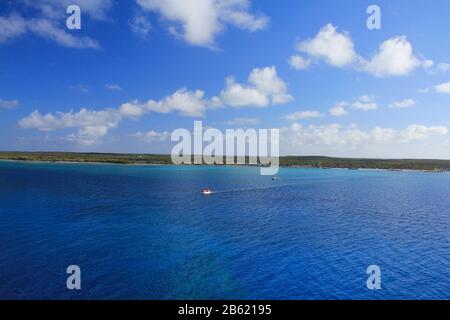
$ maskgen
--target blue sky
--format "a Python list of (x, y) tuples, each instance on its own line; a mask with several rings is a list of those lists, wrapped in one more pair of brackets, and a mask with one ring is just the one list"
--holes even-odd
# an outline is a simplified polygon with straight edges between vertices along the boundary
[[(342, 1), (152, 0), (121, 1), (105, 0), (66, 1), (38, 0), (2, 1), (0, 8), (0, 150), (81, 151), (157, 153), (171, 151), (170, 132), (178, 128), (192, 129), (194, 120), (202, 120), (205, 126), (224, 128), (281, 128), (281, 154), (402, 158), (450, 158), (450, 44), (448, 40), (450, 5), (449, 1)], [(66, 9), (69, 4), (80, 4), (82, 21), (81, 30), (68, 30), (65, 25)], [(373, 3), (381, 8), (381, 30), (368, 30), (366, 8)]]

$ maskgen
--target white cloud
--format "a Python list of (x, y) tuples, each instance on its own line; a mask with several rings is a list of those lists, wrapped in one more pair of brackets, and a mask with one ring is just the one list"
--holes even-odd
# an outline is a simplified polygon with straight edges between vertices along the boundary
[(226, 82), (226, 88), (220, 93), (220, 100), (226, 105), (234, 107), (244, 107), (248, 106), (265, 107), (271, 104), (283, 104), (292, 101), (293, 97), (287, 93), (287, 85), (278, 75), (275, 67), (267, 67), (265, 68), (257, 68), (253, 69), (248, 78), (248, 84), (238, 84), (233, 78), (229, 77)]
[(443, 83), (435, 86), (434, 88), (436, 92), (441, 93), (450, 94), (450, 82), (446, 82), (448, 83)]
[(226, 105), (234, 107), (245, 107), (249, 106), (264, 107), (269, 105), (270, 101), (267, 95), (255, 88), (244, 85), (237, 83), (232, 77), (228, 77), (226, 83), (226, 88), (221, 92), (220, 97), (221, 101)]
[(372, 157), (377, 156), (393, 157), (394, 154), (400, 156), (405, 155), (419, 157), (424, 157), (423, 152), (423, 148), (417, 148), (418, 143), (422, 142), (435, 147), (444, 140), (448, 134), (448, 128), (445, 126), (429, 126), (413, 124), (403, 129), (384, 128), (378, 126), (370, 130), (365, 130), (361, 129), (356, 125), (352, 125), (345, 127), (338, 124), (315, 125), (303, 126), (298, 123), (293, 123), (292, 125), (281, 129), (282, 153), (287, 154), (320, 154), (324, 155), (337, 154), (348, 156), (352, 155), (357, 157), (362, 155)]
[(305, 58), (299, 55), (294, 55), (290, 57), (288, 61), (291, 67), (297, 70), (304, 70), (309, 68), (312, 63), (312, 60), (307, 58)]
[(424, 61), (423, 62), (423, 67), (431, 74), (446, 73), (449, 69), (450, 71), (450, 64), (441, 62), (436, 64), (433, 60), (426, 60)]
[(284, 118), (289, 121), (295, 121), (309, 119), (319, 118), (323, 116), (323, 114), (318, 111), (300, 111), (298, 112), (292, 113), (285, 116)]
[(45, 132), (67, 129), (78, 129), (77, 133), (71, 134), (68, 139), (82, 145), (91, 145), (99, 143), (101, 138), (105, 136), (110, 129), (117, 127), (120, 122), (125, 118), (130, 119), (138, 119), (147, 113), (153, 112), (164, 113), (175, 112), (183, 116), (203, 116), (209, 102), (204, 97), (204, 92), (199, 90), (195, 91), (189, 91), (185, 89), (181, 89), (166, 97), (159, 101), (152, 100), (142, 103), (137, 100), (122, 104), (118, 109), (108, 109), (97, 111), (93, 110), (83, 109), (77, 112), (62, 112), (42, 114), (38, 111), (34, 111), (28, 116), (19, 120), (19, 126), (24, 129), (34, 129)]
[(147, 132), (137, 132), (137, 133), (133, 135), (141, 141), (142, 141), (146, 143), (161, 142), (168, 141), (170, 137), (170, 133), (167, 131), (162, 132), (158, 132), (153, 130), (151, 130)]
[(375, 102), (375, 98), (371, 96), (366, 95), (362, 95), (355, 101), (351, 104), (351, 106), (352, 108), (366, 111), (372, 110), (376, 110), (378, 107), (377, 103)]
[(384, 143), (389, 142), (394, 140), (396, 133), (394, 129), (388, 128), (384, 128), (376, 126), (372, 131), (372, 136), (375, 142), (380, 143)]
[(30, 129), (37, 129), (41, 131), (52, 131), (67, 128), (107, 126), (112, 128), (116, 126), (120, 120), (120, 117), (114, 109), (109, 109), (98, 111), (94, 111), (82, 108), (79, 112), (70, 111), (66, 113), (58, 112), (54, 114), (50, 113), (43, 115), (37, 111), (32, 112), (29, 116), (19, 121), (19, 125), (23, 128)]
[(283, 80), (280, 78), (278, 76), (276, 68), (273, 65), (272, 67), (258, 68), (253, 69), (249, 76), (248, 82), (252, 84), (259, 90), (267, 94), (275, 94), (284, 93), (287, 91), (287, 87)]
[[(98, 111), (83, 109), (76, 113), (72, 111), (66, 113), (60, 112), (54, 114), (50, 113), (43, 115), (36, 111), (19, 121), (20, 128), (29, 129), (36, 129), (42, 131), (51, 131), (74, 128), (78, 128), (78, 132), (70, 136), (70, 140), (85, 145), (91, 145), (99, 142), (101, 138), (107, 134), (109, 129), (114, 128), (125, 118), (136, 120), (148, 113), (154, 112), (159, 113), (175, 113), (182, 116), (195, 117), (203, 117), (207, 111), (223, 107), (226, 105), (234, 107), (255, 106), (267, 106), (271, 104), (277, 104), (284, 103), (293, 99), (287, 92), (287, 87), (283, 80), (278, 77), (275, 67), (254, 68), (248, 78), (248, 84), (242, 85), (236, 83), (228, 78), (226, 88), (221, 91), (220, 95), (207, 98), (204, 91), (200, 90), (193, 91), (183, 88), (176, 91), (172, 94), (159, 100), (151, 99), (145, 102), (134, 100), (123, 104), (116, 109), (109, 109)], [(78, 85), (71, 88), (81, 91), (85, 86)], [(110, 85), (110, 89), (118, 89), (114, 85)]]
[(183, 88), (178, 90), (171, 95), (164, 98), (158, 101), (150, 99), (146, 102), (141, 102), (136, 100), (121, 105), (119, 109), (120, 114), (129, 118), (138, 118), (144, 114), (149, 112), (166, 113), (175, 112), (182, 116), (197, 117), (203, 117), (211, 102), (204, 98), (205, 94), (202, 90), (190, 91), (184, 88)]
[(370, 110), (374, 110), (378, 108), (376, 103), (365, 103), (358, 101), (355, 102), (351, 104), (352, 108), (353, 108), (366, 111)]
[(390, 39), (384, 42), (380, 45), (379, 52), (369, 61), (365, 63), (364, 69), (373, 75), (381, 77), (390, 76), (403, 76), (409, 74), (422, 64), (420, 60), (414, 55), (412, 45), (408, 42), (404, 36), (403, 36)]
[(140, 101), (134, 100), (136, 101), (129, 102), (122, 104), (119, 108), (119, 113), (124, 117), (134, 119), (141, 117), (146, 111), (146, 109), (144, 105), (139, 102)]
[(297, 49), (301, 52), (303, 52), (314, 58), (324, 60), (329, 64), (333, 66), (341, 67), (349, 65), (355, 62), (357, 55), (355, 51), (353, 42), (349, 35), (338, 32), (336, 27), (331, 24), (326, 24), (314, 38), (306, 41), (300, 42)]
[(296, 146), (315, 145), (356, 145), (369, 139), (369, 134), (357, 128), (351, 127), (344, 130), (340, 124), (315, 125), (303, 126), (297, 123), (294, 123), (288, 128), (282, 131), (289, 134), (291, 143)]
[(207, 106), (207, 101), (204, 100), (204, 91), (199, 90), (193, 91), (189, 91), (186, 89), (180, 89), (170, 96), (167, 97), (160, 101), (155, 101), (151, 100), (147, 102), (147, 106), (148, 110), (160, 113), (176, 112), (184, 116), (188, 116), (195, 117), (203, 116), (206, 110)]
[(17, 100), (4, 100), (0, 98), (0, 108), (7, 109), (12, 109), (16, 108), (19, 104), (19, 101)]
[(184, 88), (177, 91), (171, 95), (159, 101), (151, 100), (144, 103), (137, 101), (129, 102), (120, 107), (122, 114), (132, 117), (140, 117), (143, 113), (151, 111), (161, 113), (175, 112), (183, 116), (196, 117), (203, 117), (208, 109), (214, 109), (225, 106), (238, 107), (247, 107), (252, 106), (261, 107), (265, 107), (271, 104), (280, 104), (285, 103), (294, 99), (287, 92), (287, 86), (284, 82), (278, 75), (275, 67), (254, 68), (248, 78), (248, 84), (239, 84), (231, 77), (227, 78), (226, 82), (226, 86), (221, 92), (219, 96), (215, 96), (209, 99), (205, 97), (205, 92), (201, 90), (191, 91)]
[(445, 126), (429, 126), (429, 127), (422, 125), (414, 124), (409, 126), (405, 129), (399, 133), (400, 141), (403, 142), (407, 142), (417, 140), (424, 140), (429, 138), (433, 136), (440, 136), (448, 134), (448, 128)]
[(106, 126), (86, 126), (88, 127), (83, 127), (79, 129), (77, 133), (70, 134), (67, 138), (68, 141), (74, 142), (80, 145), (85, 146), (90, 146), (95, 145), (99, 143), (101, 138), (105, 136), (110, 128)]
[(172, 34), (180, 35), (187, 43), (194, 45), (214, 47), (215, 37), (225, 29), (228, 24), (251, 32), (263, 29), (267, 26), (269, 19), (263, 15), (257, 15), (250, 13), (250, 0), (198, 0), (194, 1), (176, 0), (137, 0), (138, 4), (145, 10), (151, 11), (160, 14), (163, 18), (171, 23), (169, 29)]
[(120, 85), (116, 84), (105, 84), (105, 88), (112, 91), (122, 91), (123, 89)]
[(390, 104), (389, 107), (390, 108), (409, 108), (415, 105), (416, 103), (416, 101), (412, 99), (407, 99), (400, 101), (396, 101)]
[[(377, 77), (400, 76), (406, 76), (419, 67), (430, 69), (435, 65), (434, 61), (426, 59), (421, 59), (417, 58), (413, 51), (411, 43), (407, 41), (406, 36), (398, 36), (387, 40), (380, 45), (379, 50), (372, 58), (366, 59), (357, 53), (352, 39), (348, 33), (339, 31), (336, 27), (331, 24), (326, 24), (314, 38), (299, 43), (297, 47), (297, 51), (307, 54), (308, 58), (293, 55), (288, 62), (296, 69), (301, 70), (309, 67), (314, 60), (319, 61), (321, 60), (330, 65), (336, 67), (349, 67), (359, 71), (367, 72)], [(444, 64), (438, 64), (437, 68), (442, 70), (450, 68)]]
[(98, 111), (94, 111), (86, 109), (81, 109), (80, 111), (75, 113), (72, 111), (66, 113), (58, 112), (56, 114), (48, 113), (44, 115), (37, 111), (32, 112), (30, 115), (24, 118), (19, 121), (19, 127), (26, 129), (35, 129), (46, 132), (65, 129), (78, 128), (78, 133), (69, 135), (69, 140), (76, 142), (82, 145), (92, 145), (98, 143), (100, 138), (101, 138), (107, 134), (109, 129), (116, 127), (121, 120), (121, 116), (113, 109), (109, 109)]
[(332, 116), (343, 116), (348, 114), (348, 112), (345, 108), (349, 105), (348, 104), (347, 102), (338, 102), (334, 107), (330, 108), (330, 110), (329, 111)]

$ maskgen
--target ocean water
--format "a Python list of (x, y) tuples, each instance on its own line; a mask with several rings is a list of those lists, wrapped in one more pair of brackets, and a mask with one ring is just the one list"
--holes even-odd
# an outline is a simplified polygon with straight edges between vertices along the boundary
[[(57, 164), (0, 162), (0, 299), (450, 299), (450, 173), (399, 172), (359, 170), (281, 169), (277, 181), (259, 175), (258, 168), (238, 167), (140, 166), (83, 164)], [(81, 267), (81, 290), (67, 290), (66, 285), (66, 267), (74, 264)], [(381, 290), (368, 290), (366, 268), (374, 264), (381, 268)], [(199, 191), (207, 186), (218, 192), (204, 197)]]

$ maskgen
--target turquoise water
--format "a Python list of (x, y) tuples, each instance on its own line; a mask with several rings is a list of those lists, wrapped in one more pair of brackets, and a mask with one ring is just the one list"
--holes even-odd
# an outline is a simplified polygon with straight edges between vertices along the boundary
[[(0, 298), (77, 299), (340, 299), (450, 299), (450, 174), (439, 173), (303, 169), (281, 169), (278, 182), (261, 176), (257, 168), (96, 165), (92, 164), (53, 164), (0, 162)], [(69, 291), (66, 287), (66, 267), (73, 264), (79, 265), (82, 271), (82, 290)], [(382, 289), (373, 291), (366, 288), (366, 268), (373, 263), (381, 268)], [(199, 191), (207, 186), (218, 192), (204, 197)]]

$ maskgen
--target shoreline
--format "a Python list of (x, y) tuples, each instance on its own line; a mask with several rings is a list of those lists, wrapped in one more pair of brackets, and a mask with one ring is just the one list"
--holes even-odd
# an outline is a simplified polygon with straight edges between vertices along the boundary
[[(75, 161), (43, 160), (33, 160), (11, 159), (4, 159), (0, 158), (0, 162), (26, 163), (35, 164), (75, 164), (98, 165), (136, 166), (140, 167), (151, 166), (175, 166), (210, 167), (254, 167), (258, 168), (261, 167), (257, 165), (241, 164), (218, 164), (214, 165), (202, 164), (184, 164), (162, 163), (125, 163), (90, 161)], [(380, 171), (403, 172), (441, 173), (450, 173), (450, 170), (434, 170), (412, 169), (404, 168), (406, 169), (373, 168), (359, 167), (361, 168), (349, 167), (324, 167), (304, 165), (280, 165), (279, 168), (288, 169), (290, 168), (295, 169), (310, 169), (333, 170), (365, 171)]]

